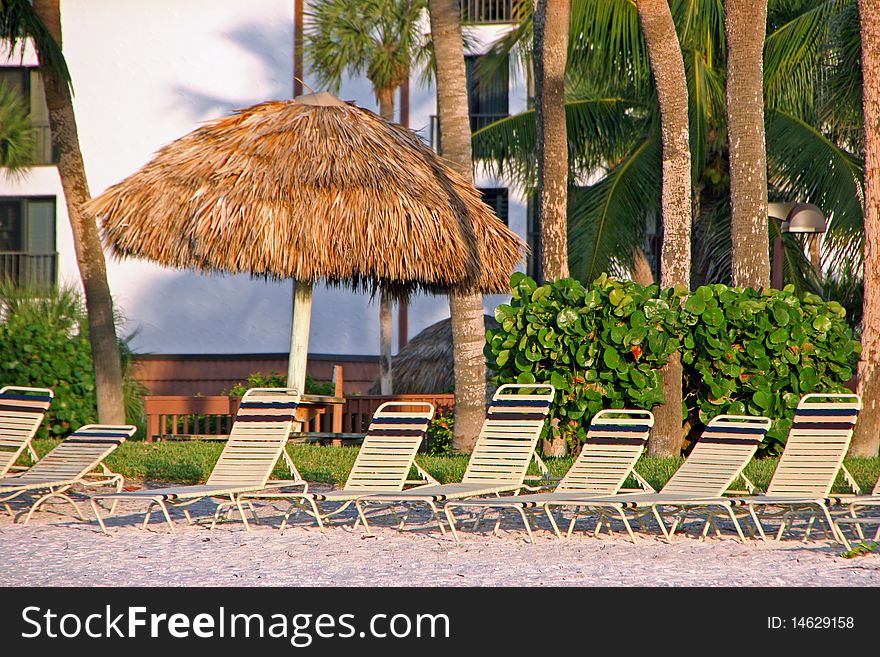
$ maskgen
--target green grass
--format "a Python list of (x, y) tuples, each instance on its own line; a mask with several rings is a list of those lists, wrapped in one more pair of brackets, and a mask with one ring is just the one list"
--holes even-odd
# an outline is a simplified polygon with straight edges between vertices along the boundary
[[(132, 480), (189, 484), (201, 483), (206, 480), (223, 447), (223, 443), (215, 441), (172, 441), (153, 443), (129, 441), (116, 450), (106, 461), (109, 468)], [(310, 445), (290, 445), (288, 449), (292, 459), (304, 478), (309, 481), (339, 485), (345, 482), (357, 454), (357, 448)], [(442, 483), (461, 481), (468, 459), (467, 455), (420, 455), (416, 458), (421, 466)], [(682, 458), (661, 459), (645, 456), (637, 463), (636, 470), (656, 489), (661, 488), (683, 462)], [(844, 463), (866, 494), (871, 491), (880, 474), (880, 458), (866, 459), (849, 459)], [(754, 460), (746, 467), (745, 474), (761, 490), (766, 489), (778, 461), (776, 458)], [(551, 473), (555, 477), (562, 477), (574, 461), (571, 457), (545, 459)], [(40, 439), (33, 442), (40, 457), (58, 444), (58, 440)], [(275, 470), (273, 478), (290, 478), (285, 466), (282, 462)], [(834, 491), (845, 492), (849, 489), (840, 475)], [(637, 487), (635, 480), (630, 478), (624, 486)], [(738, 490), (744, 490), (742, 482), (736, 482), (733, 487)], [(30, 464), (26, 457), (19, 462), (23, 465)], [(535, 475), (538, 469), (533, 465), (531, 470)]]

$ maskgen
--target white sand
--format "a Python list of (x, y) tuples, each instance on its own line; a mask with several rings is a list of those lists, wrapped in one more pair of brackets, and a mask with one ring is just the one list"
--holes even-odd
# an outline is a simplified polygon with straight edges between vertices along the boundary
[(512, 518), (504, 523), (500, 537), (491, 535), (492, 522), (485, 522), (478, 534), (466, 529), (460, 546), (424, 524), (399, 533), (387, 522), (374, 525), (375, 537), (335, 525), (323, 533), (303, 521), (281, 534), (278, 530), (281, 505), (259, 504), (259, 513), (264, 522), (246, 533), (240, 522), (223, 523), (213, 531), (204, 526), (189, 526), (179, 517), (174, 537), (155, 513), (149, 529), (141, 529), (137, 506), (126, 505), (109, 523), (109, 536), (102, 535), (94, 522), (85, 523), (57, 514), (68, 510), (60, 506), (37, 514), (27, 527), (0, 515), (0, 584), (8, 586), (70, 585), (147, 586), (207, 585), (228, 586), (384, 585), (399, 586), (579, 586), (602, 585), (643, 586), (880, 586), (880, 554), (847, 560), (838, 556), (842, 549), (817, 533), (807, 544), (796, 538), (765, 544), (755, 541), (743, 546), (728, 536), (703, 540), (681, 536), (670, 546), (653, 533), (641, 533), (638, 545), (631, 544), (620, 534), (598, 538), (579, 533), (569, 540), (555, 540), (544, 525), (537, 533), (537, 545), (530, 545)]

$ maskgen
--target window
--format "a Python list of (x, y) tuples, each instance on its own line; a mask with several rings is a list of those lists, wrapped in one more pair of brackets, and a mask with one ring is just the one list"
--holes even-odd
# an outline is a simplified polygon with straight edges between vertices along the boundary
[(468, 89), (468, 101), (471, 124), (471, 130), (475, 131), (509, 115), (509, 67), (506, 60), (490, 73), (487, 69), (482, 68), (481, 62), (485, 61), (483, 56), (466, 56), (465, 60)]
[(36, 155), (34, 165), (47, 165), (57, 163), (57, 151), (54, 147), (49, 126), (48, 110), (46, 104), (42, 80), (38, 69), (31, 67), (0, 67), (0, 84), (14, 90), (22, 96), (30, 113), (31, 123), (35, 131), (36, 145)]
[(56, 266), (57, 262), (55, 226), (55, 198), (34, 198), (0, 197), (0, 278), (22, 283), (45, 284), (54, 284), (56, 277)]
[(508, 188), (480, 188), (479, 190), (482, 196), (482, 200), (491, 207), (498, 218), (506, 225), (508, 225)]

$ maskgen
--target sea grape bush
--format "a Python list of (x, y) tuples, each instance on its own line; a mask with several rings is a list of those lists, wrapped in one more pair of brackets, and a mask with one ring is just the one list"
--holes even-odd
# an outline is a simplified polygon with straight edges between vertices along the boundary
[(558, 430), (573, 444), (584, 439), (589, 420), (599, 409), (630, 407), (649, 409), (663, 401), (659, 371), (673, 352), (680, 351), (685, 372), (685, 412), (697, 432), (709, 419), (723, 413), (766, 414), (775, 421), (763, 447), (768, 454), (780, 451), (800, 396), (809, 392), (839, 392), (852, 376), (860, 351), (840, 305), (809, 294), (799, 297), (791, 287), (762, 293), (719, 285), (702, 286), (690, 294), (682, 288), (664, 290), (602, 275), (588, 286), (570, 278), (539, 286), (530, 278), (518, 272), (511, 279), (512, 301), (495, 309), (501, 328), (487, 332), (485, 353), (490, 367), (497, 373), (495, 382), (551, 382), (559, 391), (551, 413), (558, 421)]
[(511, 280), (512, 302), (497, 307), (495, 316), (502, 328), (487, 332), (486, 354), (489, 367), (495, 371), (498, 384), (509, 382), (530, 383), (538, 381), (552, 383), (558, 392), (550, 416), (558, 420), (558, 430), (571, 443), (584, 440), (589, 419), (602, 408), (625, 407), (650, 408), (662, 401), (661, 383), (658, 371), (670, 354), (680, 349), (676, 318), (679, 293), (602, 276), (587, 287), (571, 278), (540, 286), (524, 274), (515, 273)]
[(775, 420), (764, 442), (764, 452), (779, 453), (784, 445), (798, 401), (806, 393), (846, 392), (844, 385), (853, 376), (861, 348), (846, 320), (845, 310), (837, 301), (826, 302), (814, 294), (796, 295), (792, 286), (760, 294), (752, 289), (734, 289), (720, 284), (699, 287), (684, 303), (679, 315), (683, 336), (682, 360), (687, 378), (686, 404), (695, 423), (700, 426), (721, 413), (765, 415)]

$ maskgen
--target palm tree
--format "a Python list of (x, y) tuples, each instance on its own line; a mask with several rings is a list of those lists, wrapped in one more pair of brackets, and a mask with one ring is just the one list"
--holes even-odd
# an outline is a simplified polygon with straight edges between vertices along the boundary
[[(662, 191), (661, 196), (663, 231), (660, 269), (662, 287), (690, 286), (691, 238), (691, 167), (688, 118), (688, 92), (684, 66), (675, 26), (667, 0), (637, 0), (636, 5), (650, 60), (660, 109), (662, 152)], [(661, 371), (663, 383), (664, 404), (656, 410), (656, 427), (648, 451), (653, 455), (667, 457), (676, 456), (680, 452), (683, 422), (682, 411), (682, 366), (679, 353), (674, 353)]]
[(0, 85), (0, 166), (10, 172), (19, 172), (33, 163), (35, 151), (35, 143), (34, 130), (31, 124), (27, 109), (20, 95), (11, 89)]
[[(365, 74), (372, 84), (382, 117), (389, 121), (394, 121), (394, 98), (399, 88), (408, 80), (410, 69), (413, 64), (425, 64), (429, 52), (418, 25), (426, 5), (424, 0), (316, 0), (306, 14), (311, 21), (305, 35), (306, 50), (312, 69), (324, 85), (337, 93), (344, 73)], [(392, 338), (392, 305), (390, 299), (383, 291), (380, 295), (380, 376), (381, 394), (388, 395), (393, 391), (391, 360)]]
[(121, 361), (115, 327), (112, 300), (106, 274), (106, 263), (94, 218), (84, 214), (81, 207), (90, 197), (78, 136), (73, 107), (70, 76), (61, 50), (62, 35), (59, 0), (5, 0), (0, 9), (0, 33), (13, 47), (27, 37), (33, 39), (43, 78), (51, 132), (59, 154), (58, 169), (66, 202), (78, 265), (84, 289), (95, 373), (99, 420), (104, 423), (123, 423), (125, 419)]
[[(473, 181), (473, 167), (466, 76), (458, 0), (428, 0), (436, 69), (437, 99), (439, 120), (442, 133), (442, 154), (454, 169), (468, 180)], [(478, 435), (485, 414), (486, 392), (486, 366), (483, 354), (485, 339), (482, 299), (480, 294), (463, 294), (454, 292), (449, 294), (455, 358), (455, 411), (453, 448), (458, 451), (471, 451)]]
[[(627, 0), (580, 0), (572, 5), (566, 96), (570, 178), (592, 183), (569, 191), (569, 265), (573, 276), (589, 282), (605, 271), (629, 276), (652, 217), (662, 216), (662, 143), (660, 109), (645, 41), (635, 4)], [(763, 74), (769, 193), (777, 200), (797, 199), (815, 203), (831, 218), (823, 244), (823, 267), (859, 271), (862, 232), (860, 136), (861, 122), (858, 71), (858, 19), (854, 0), (769, 0)], [(731, 280), (730, 200), (725, 87), (727, 57), (722, 0), (670, 0), (670, 9), (677, 31), (687, 80), (694, 211), (692, 286)], [(474, 153), (478, 163), (495, 173), (503, 173), (527, 190), (535, 189), (535, 116), (532, 110), (493, 123), (474, 133)], [(801, 243), (786, 236), (784, 275), (800, 290), (818, 288)], [(496, 44), (494, 51), (504, 55), (530, 42), (533, 22), (526, 2), (518, 27)], [(778, 224), (764, 221), (766, 252)]]
[(851, 456), (875, 457), (880, 449), (880, 359), (880, 17), (875, 1), (859, 0), (861, 32), (861, 65), (863, 84), (863, 97), (865, 176), (864, 203), (865, 207), (864, 274), (864, 299), (861, 342), (862, 348), (858, 371), (858, 389), (864, 404), (854, 436), (850, 452)]
[(732, 277), (734, 286), (757, 288), (770, 288), (770, 266), (766, 243), (766, 226), (768, 221), (767, 170), (764, 125), (763, 78), (763, 47), (766, 34), (767, 0), (725, 0), (725, 31), (728, 49), (727, 68), (727, 101), (731, 202)]
[(568, 48), (570, 0), (537, 0), (535, 11), (534, 48), (536, 134), (537, 158), (537, 193), (541, 231), (542, 269), (545, 279), (552, 280), (568, 277), (567, 220), (568, 154), (564, 100), (565, 76)]

